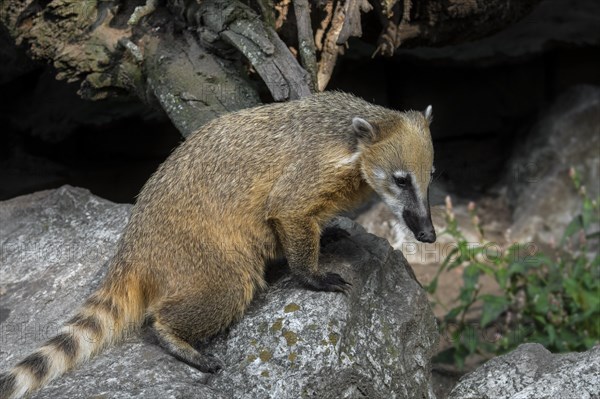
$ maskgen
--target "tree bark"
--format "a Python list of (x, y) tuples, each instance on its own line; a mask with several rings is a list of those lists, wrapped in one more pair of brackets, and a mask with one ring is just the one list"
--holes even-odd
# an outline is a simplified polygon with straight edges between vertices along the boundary
[[(399, 45), (441, 45), (476, 39), (494, 32), (522, 17), (540, 0), (453, 0), (442, 2), (434, 0), (286, 0), (279, 2), (260, 0), (256, 2), (257, 11), (237, 0), (148, 0), (142, 5), (136, 0), (5, 0), (0, 3), (0, 22), (17, 44), (25, 46), (33, 59), (48, 60), (56, 69), (58, 79), (81, 82), (79, 92), (82, 97), (93, 100), (114, 96), (134, 96), (165, 111), (184, 136), (216, 116), (260, 103), (259, 88), (266, 87), (275, 101), (284, 101), (310, 95), (311, 89), (324, 90), (333, 72), (335, 64), (351, 36), (362, 36), (362, 15), (370, 11), (378, 14), (382, 29), (378, 43), (372, 43), (378, 54), (391, 55)], [(286, 44), (275, 30), (287, 27), (296, 30), (295, 43)], [(293, 3), (294, 18), (287, 14)], [(296, 51), (301, 57), (303, 68), (295, 56)]]
[(452, 0), (441, 2), (437, 0), (384, 0), (380, 3), (376, 2), (377, 11), (382, 18), (383, 29), (381, 33), (376, 53), (391, 57), (398, 46), (438, 46), (455, 44), (478, 39), (494, 33), (517, 21), (531, 11), (542, 0)]
[[(253, 11), (241, 3), (233, 1), (207, 1), (199, 8), (194, 1), (175, 1), (169, 5), (172, 12), (160, 7), (152, 7), (153, 0), (149, 0), (146, 8), (127, 13), (131, 8), (128, 2), (85, 0), (55, 0), (48, 3), (32, 0), (4, 1), (0, 7), (0, 21), (19, 45), (26, 45), (32, 58), (49, 60), (57, 70), (57, 78), (69, 81), (81, 81), (79, 93), (84, 99), (97, 100), (110, 96), (135, 95), (147, 103), (160, 106), (167, 114), (184, 136), (218, 115), (259, 104), (258, 92), (241, 69), (245, 67), (237, 55), (227, 57), (215, 52), (215, 46), (229, 43), (245, 54), (264, 80), (275, 100), (280, 101), (301, 97), (310, 93), (307, 73), (303, 70), (271, 27), (265, 25)], [(204, 18), (208, 25), (200, 27), (185, 23)]]

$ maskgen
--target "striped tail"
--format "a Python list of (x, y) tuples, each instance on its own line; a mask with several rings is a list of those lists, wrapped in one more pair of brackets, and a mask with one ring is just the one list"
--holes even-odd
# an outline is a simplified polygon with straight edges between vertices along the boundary
[(107, 346), (120, 340), (131, 330), (139, 328), (143, 320), (145, 309), (144, 296), (138, 281), (133, 284), (127, 284), (128, 280), (133, 282), (132, 278), (110, 282), (109, 278), (102, 287), (88, 298), (77, 314), (62, 327), (61, 332), (19, 363), (8, 372), (0, 374), (0, 399), (16, 399), (36, 391), (64, 373), (94, 356)]

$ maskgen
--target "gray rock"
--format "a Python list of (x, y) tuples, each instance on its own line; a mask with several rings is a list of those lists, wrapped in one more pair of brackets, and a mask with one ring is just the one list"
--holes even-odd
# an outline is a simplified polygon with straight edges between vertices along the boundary
[[(285, 274), (256, 298), (244, 318), (210, 343), (207, 351), (222, 359), (227, 368), (215, 375), (203, 374), (171, 357), (149, 341), (143, 331), (117, 346), (110, 348), (88, 363), (60, 378), (41, 391), (35, 398), (235, 398), (431, 398), (430, 362), (437, 340), (436, 324), (425, 294), (413, 277), (412, 271), (401, 253), (393, 250), (385, 240), (369, 234), (349, 219), (339, 218), (334, 221), (322, 240), (321, 267), (339, 272), (354, 285), (350, 295), (309, 291), (299, 287)], [(1, 241), (0, 336), (2, 340), (0, 366), (4, 371), (52, 335), (99, 283), (129, 214), (130, 206), (116, 204), (97, 198), (85, 190), (65, 186), (59, 189), (41, 192), (0, 203)]]
[(511, 353), (497, 357), (487, 362), (471, 373), (463, 377), (449, 395), (449, 399), (464, 399), (468, 398), (487, 399), (537, 399), (541, 398), (550, 399), (585, 399), (600, 398), (600, 345), (586, 352), (578, 353), (552, 354), (540, 344), (523, 344)]
[(589, 194), (594, 198), (600, 193), (600, 87), (590, 86), (576, 86), (563, 94), (542, 118), (525, 141), (520, 143), (512, 160), (509, 165), (508, 174), (505, 178), (509, 203), (514, 209), (512, 235), (514, 239), (523, 241), (540, 240), (547, 243), (560, 240), (565, 228), (581, 208), (581, 200), (568, 175), (569, 168), (573, 165), (581, 174)]

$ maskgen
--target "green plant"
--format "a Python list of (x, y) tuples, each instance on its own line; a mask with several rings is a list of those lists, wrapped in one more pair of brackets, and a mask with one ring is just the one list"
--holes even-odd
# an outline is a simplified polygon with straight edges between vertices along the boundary
[[(466, 358), (474, 354), (489, 356), (503, 353), (524, 342), (539, 342), (551, 351), (560, 352), (585, 350), (600, 342), (600, 256), (597, 251), (600, 232), (590, 232), (597, 227), (600, 220), (598, 201), (589, 198), (577, 172), (572, 168), (570, 174), (574, 187), (579, 192), (582, 202), (581, 211), (566, 228), (563, 236), (551, 255), (543, 253), (532, 243), (516, 243), (503, 250), (492, 243), (485, 243), (474, 204), (468, 205), (473, 223), (480, 232), (481, 242), (474, 245), (467, 240), (458, 225), (453, 213), (451, 201), (447, 199), (446, 228), (441, 234), (450, 235), (456, 242), (456, 246), (445, 259), (427, 289), (431, 294), (435, 294), (440, 274), (459, 267), (463, 268), (463, 282), (456, 306), (450, 309), (441, 321), (442, 330), (450, 335), (452, 347), (439, 354), (436, 360), (442, 362), (454, 362), (459, 368), (463, 368)], [(483, 274), (491, 276), (498, 286), (498, 295), (480, 293), (479, 279)], [(469, 311), (476, 304), (482, 308), (477, 318), (469, 318)]]

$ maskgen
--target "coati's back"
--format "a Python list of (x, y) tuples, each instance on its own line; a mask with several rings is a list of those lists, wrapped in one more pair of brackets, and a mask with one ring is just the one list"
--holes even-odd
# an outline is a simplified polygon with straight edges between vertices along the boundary
[[(258, 288), (262, 288), (265, 260), (284, 255), (291, 271), (305, 285), (316, 290), (346, 292), (350, 286), (339, 274), (322, 272), (318, 269), (319, 237), (321, 226), (338, 211), (354, 205), (375, 189), (398, 216), (410, 222), (412, 231), (432, 229), (426, 196), (433, 155), (428, 129), (429, 117), (417, 112), (402, 113), (378, 107), (344, 93), (324, 93), (293, 102), (269, 105), (225, 115), (208, 123), (181, 145), (147, 182), (139, 196), (110, 267), (106, 280), (66, 325), (61, 333), (0, 377), (0, 399), (15, 398), (34, 391), (121, 338), (132, 327), (138, 327), (147, 318), (160, 346), (177, 358), (205, 372), (214, 372), (223, 366), (213, 355), (200, 352), (195, 344), (219, 332), (242, 315)], [(415, 169), (423, 169), (428, 176), (421, 176)]]
[[(232, 212), (238, 213), (237, 205), (248, 206), (247, 201), (266, 193), (256, 188), (256, 184), (267, 186), (292, 164), (314, 164), (325, 166), (339, 161), (340, 156), (350, 155), (357, 150), (358, 140), (350, 127), (353, 117), (360, 115), (366, 118), (381, 120), (397, 119), (401, 116), (399, 112), (373, 105), (354, 96), (339, 92), (325, 92), (297, 101), (267, 105), (243, 110), (220, 117), (203, 126), (199, 131), (189, 136), (184, 145), (178, 148), (150, 180), (138, 198), (138, 203), (150, 195), (154, 201), (158, 193), (170, 197), (184, 196), (197, 205), (197, 201), (189, 196), (202, 196), (203, 201), (214, 200)], [(172, 191), (172, 184), (166, 182), (165, 174), (178, 179), (177, 186), (193, 187), (192, 191)], [(327, 173), (327, 170), (305, 170), (307, 174), (312, 172)]]

